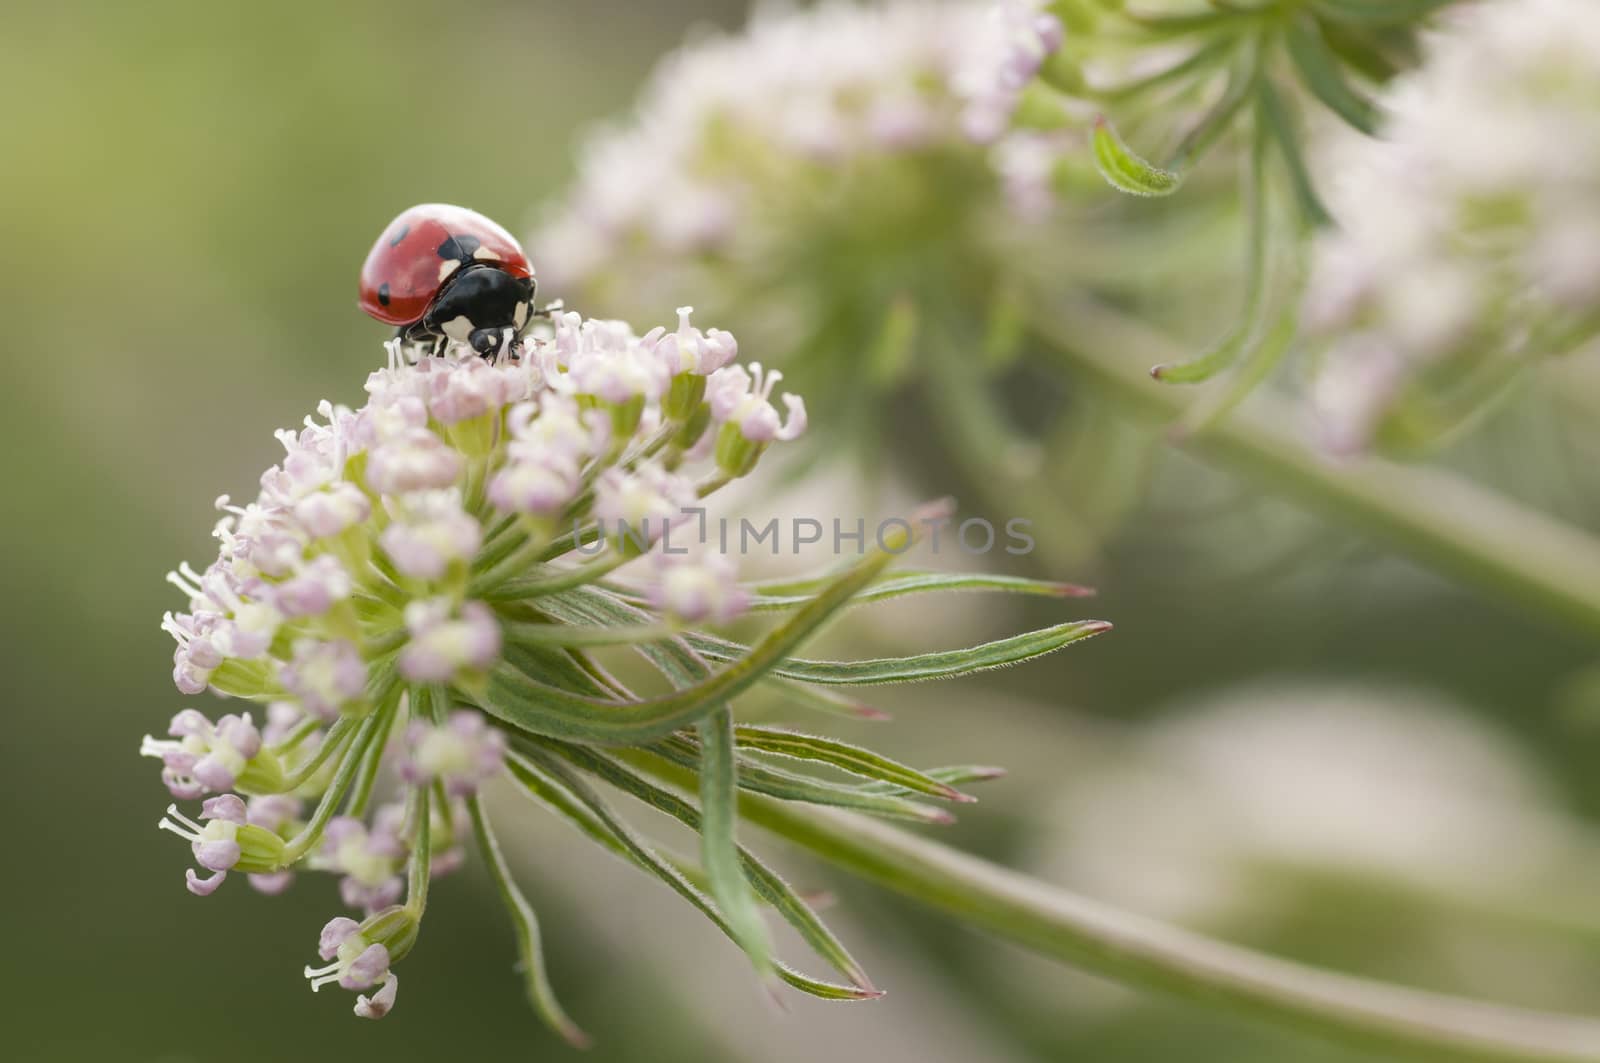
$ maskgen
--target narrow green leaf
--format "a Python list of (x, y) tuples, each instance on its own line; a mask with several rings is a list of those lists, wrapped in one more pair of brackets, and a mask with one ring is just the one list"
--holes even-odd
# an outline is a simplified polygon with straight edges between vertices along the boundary
[[(551, 615), (580, 624), (632, 624), (646, 615), (629, 602), (599, 588), (582, 588), (565, 595), (548, 599), (540, 605)], [(882, 722), (891, 718), (890, 714), (853, 698), (790, 681), (763, 679), (759, 686), (796, 706), (834, 716), (860, 721)], [(671, 640), (634, 647), (679, 687), (687, 685), (709, 672), (706, 665), (679, 636)], [(814, 588), (824, 582), (819, 580), (809, 583)]]
[[(1064, 598), (1091, 597), (1095, 589), (1069, 583), (981, 573), (953, 573), (934, 570), (902, 569), (886, 573), (862, 592), (862, 596), (874, 600), (918, 590), (972, 590), (1004, 592)], [(808, 599), (834, 578), (836, 573), (819, 577), (754, 583), (747, 585), (753, 593), (760, 597)]]
[(478, 696), (478, 703), (487, 713), (529, 733), (608, 744), (634, 744), (665, 736), (750, 688), (873, 580), (925, 530), (925, 522), (949, 515), (948, 502), (913, 514), (911, 532), (897, 535), (885, 546), (870, 553), (753, 646), (750, 652), (715, 674), (664, 696), (640, 700), (619, 701), (581, 696), (534, 678), (506, 660), (492, 670), (485, 693)]
[(1297, 289), (1283, 304), (1274, 323), (1255, 343), (1240, 371), (1228, 381), (1223, 389), (1205, 400), (1190, 407), (1173, 431), (1179, 438), (1202, 432), (1218, 422), (1261, 385), (1281, 363), (1299, 332), (1299, 309), (1301, 292)]
[[(966, 675), (1014, 664), (1059, 650), (1066, 646), (1109, 630), (1111, 625), (1103, 621), (1074, 621), (964, 649), (943, 651), (905, 657), (849, 661), (823, 661), (788, 657), (772, 669), (772, 674), (809, 683), (836, 685), (869, 685), (918, 681)], [(738, 644), (704, 635), (686, 636), (692, 648), (710, 660), (736, 660), (744, 650)]]
[(922, 772), (870, 750), (833, 739), (784, 729), (742, 724), (734, 729), (735, 738), (740, 748), (806, 761), (822, 763), (867, 779), (896, 785), (910, 791), (961, 803), (971, 802), (976, 799)]
[(731, 712), (725, 704), (697, 726), (701, 747), (700, 796), (703, 822), (700, 834), (702, 859), (713, 895), (733, 929), (737, 940), (761, 976), (767, 977), (771, 970), (771, 941), (741, 867), (736, 836), (737, 818), (738, 769), (735, 757), (734, 725)]
[[(851, 981), (860, 992), (851, 991), (853, 1000), (880, 995), (860, 965), (804, 899), (779, 875), (742, 845), (738, 851), (743, 872), (760, 897), (772, 906), (818, 955)], [(546, 742), (552, 751), (641, 802), (678, 820), (694, 832), (702, 831), (703, 820), (700, 811), (677, 794), (645, 778), (626, 765), (591, 749), (566, 743)]]
[(539, 1017), (571, 1045), (578, 1048), (589, 1047), (589, 1038), (568, 1016), (554, 993), (544, 961), (540, 929), (536, 914), (515, 881), (479, 797), (474, 795), (467, 799), (467, 806), (478, 848), (512, 919), (523, 977), (529, 1000)]
[[(581, 829), (607, 847), (657, 877), (705, 915), (724, 935), (737, 942), (730, 926), (711, 900), (698, 890), (675, 866), (661, 857), (598, 797), (594, 790), (553, 757), (525, 749), (524, 753), (511, 756), (507, 762), (511, 774), (530, 796), (567, 816)], [(822, 999), (843, 1000), (875, 999), (883, 994), (864, 980), (861, 987), (838, 985), (810, 977), (775, 959), (774, 966), (780, 979), (797, 989)], [(810, 909), (784, 885), (794, 904), (810, 913)], [(787, 903), (773, 905), (788, 918)], [(666, 793), (651, 784), (638, 779), (641, 785)], [(588, 753), (576, 747), (562, 752)], [(605, 762), (607, 758), (591, 755), (596, 762)], [(850, 967), (859, 973), (859, 966), (848, 960)], [(809, 920), (821, 927), (813, 912)], [(602, 773), (609, 783), (617, 781)], [(781, 883), (775, 874), (770, 878)]]
[[(937, 781), (953, 786), (958, 786), (994, 780), (1003, 777), (1008, 773), (1005, 768), (989, 765), (954, 765), (928, 769), (924, 773)], [(900, 794), (909, 792), (905, 788), (879, 783), (873, 783), (862, 787), (863, 791), (877, 793)]]
[(1372, 102), (1351, 88), (1341, 72), (1337, 58), (1328, 46), (1315, 19), (1307, 14), (1290, 22), (1286, 44), (1305, 86), (1317, 99), (1354, 128), (1368, 135), (1375, 134), (1378, 123), (1377, 112)]
[(1262, 123), (1258, 121), (1252, 141), (1252, 149), (1243, 169), (1241, 194), (1247, 218), (1246, 275), (1246, 296), (1240, 317), (1222, 340), (1209, 350), (1187, 361), (1158, 365), (1152, 369), (1152, 377), (1167, 383), (1188, 384), (1205, 382), (1231, 366), (1253, 343), (1261, 329), (1267, 312), (1268, 268), (1268, 249), (1270, 230), (1269, 201), (1265, 169), (1266, 137)]
[(661, 640), (673, 636), (674, 630), (664, 625), (648, 624), (605, 626), (589, 626), (513, 621), (502, 621), (501, 628), (507, 641), (550, 646), (597, 646), (618, 645)]
[[(508, 766), (508, 771), (525, 796), (549, 811), (567, 820), (584, 835), (631, 866), (646, 871), (651, 870), (641, 863), (591, 811), (553, 781), (538, 774), (536, 769), (525, 763), (513, 761)], [(696, 863), (657, 847), (657, 855), (666, 863), (670, 864), (695, 891), (708, 895), (709, 887), (705, 873)], [(709, 907), (701, 910), (708, 915), (716, 910)]]
[(573, 649), (512, 642), (508, 642), (503, 651), (504, 658), (514, 666), (525, 673), (539, 675), (547, 680), (556, 681), (568, 689), (582, 691), (598, 698), (612, 696), (613, 692), (591, 673)]
[(1245, 105), (1253, 96), (1254, 87), (1258, 80), (1262, 64), (1260, 45), (1245, 50), (1244, 56), (1231, 70), (1224, 93), (1190, 130), (1180, 142), (1168, 164), (1169, 169), (1185, 172), (1226, 133)]
[(1311, 0), (1311, 6), (1330, 20), (1375, 27), (1394, 26), (1417, 22), (1458, 0)]
[(845, 697), (828, 690), (811, 687), (793, 681), (773, 680), (762, 684), (762, 688), (774, 692), (781, 698), (797, 706), (830, 715), (861, 721), (883, 722), (892, 719), (891, 714), (852, 698)]
[[(905, 571), (893, 575), (865, 589), (852, 600), (852, 606), (879, 602), (917, 593), (965, 591), (986, 591), (1058, 598), (1077, 598), (1094, 596), (1094, 589), (1068, 583), (984, 574)], [(771, 587), (757, 586), (751, 602), (752, 610), (770, 611), (792, 608), (809, 601), (813, 594), (811, 583), (797, 581)], [(813, 585), (820, 586), (824, 583), (819, 580)]]
[(1092, 136), (1092, 145), (1097, 169), (1105, 180), (1115, 188), (1128, 194), (1147, 197), (1158, 197), (1173, 194), (1182, 185), (1182, 177), (1179, 173), (1155, 167), (1128, 148), (1105, 117), (1101, 116), (1095, 120)]
[(1308, 228), (1317, 229), (1332, 226), (1333, 219), (1316, 190), (1293, 118), (1279, 90), (1265, 78), (1260, 85), (1260, 104), (1258, 115), (1283, 160), (1302, 220)]
[(1184, 59), (1142, 78), (1092, 93), (1093, 97), (1110, 102), (1125, 101), (1162, 86), (1182, 81), (1192, 75), (1199, 77), (1209, 76), (1238, 46), (1238, 40), (1228, 35), (1195, 50)]
[[(948, 811), (890, 794), (874, 793), (857, 786), (844, 785), (786, 771), (742, 757), (739, 761), (739, 784), (741, 789), (783, 800), (850, 809), (883, 817), (944, 826), (955, 819)], [(699, 771), (701, 763), (700, 747), (683, 736), (672, 736), (645, 748), (665, 759)]]
[(1158, 37), (1172, 37), (1209, 32), (1226, 27), (1237, 20), (1237, 13), (1230, 11), (1211, 11), (1165, 15), (1143, 15), (1132, 12), (1125, 13), (1125, 17), (1136, 24), (1145, 34)]

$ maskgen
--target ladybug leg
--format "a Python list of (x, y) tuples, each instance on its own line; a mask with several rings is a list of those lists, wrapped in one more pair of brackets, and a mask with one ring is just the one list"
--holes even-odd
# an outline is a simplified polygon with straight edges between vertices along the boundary
[(449, 338), (431, 326), (427, 318), (399, 328), (395, 337), (400, 340), (403, 349), (411, 353), (413, 361), (426, 357), (440, 355)]

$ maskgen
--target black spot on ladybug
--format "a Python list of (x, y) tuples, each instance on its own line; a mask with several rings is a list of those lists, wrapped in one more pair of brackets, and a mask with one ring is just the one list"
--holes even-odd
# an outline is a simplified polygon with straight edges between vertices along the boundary
[(460, 261), (468, 261), (481, 244), (481, 240), (474, 236), (466, 234), (449, 236), (437, 249), (437, 255), (442, 259)]
[(378, 288), (378, 300), (381, 306), (389, 306), (391, 299), (390, 288), (389, 284), (385, 283)]
[(391, 239), (389, 247), (397, 247), (406, 237), (410, 231), (410, 227), (408, 223), (407, 225), (401, 227), (397, 234)]

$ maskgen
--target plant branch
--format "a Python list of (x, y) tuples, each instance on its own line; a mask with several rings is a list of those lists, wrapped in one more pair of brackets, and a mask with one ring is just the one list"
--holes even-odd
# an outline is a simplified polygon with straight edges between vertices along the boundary
[[(1184, 448), (1209, 461), (1244, 474), (1307, 507), (1371, 535), (1418, 562), (1538, 612), (1559, 623), (1591, 635), (1600, 634), (1600, 542), (1579, 529), (1442, 470), (1394, 463), (1377, 457), (1332, 458), (1307, 441), (1304, 422), (1285, 401), (1263, 392), (1214, 426), (1181, 441)], [(1194, 401), (1189, 394), (1149, 379), (1147, 368), (1182, 354), (1175, 342), (1157, 330), (1119, 312), (1086, 302), (1039, 298), (1031, 305), (1034, 333), (1077, 374), (1148, 413), (1168, 421), (1177, 419)]]
[[(791, 841), (831, 864), (1042, 955), (1136, 987), (1209, 1004), (1224, 1004), (1241, 1014), (1412, 1059), (1475, 1063), (1593, 1063), (1600, 1060), (1600, 1021), (1504, 1007), (1334, 973), (1271, 957), (1117, 910), (867, 817), (831, 809), (795, 809), (767, 798), (743, 794), (739, 809), (746, 820)], [(645, 753), (622, 754), (638, 768), (681, 787), (694, 785), (690, 774)]]

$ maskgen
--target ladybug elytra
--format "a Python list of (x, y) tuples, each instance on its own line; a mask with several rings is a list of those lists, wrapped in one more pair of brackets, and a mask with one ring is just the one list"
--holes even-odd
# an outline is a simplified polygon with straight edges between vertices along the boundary
[(398, 328), (397, 334), (404, 342), (431, 345), (435, 355), (451, 341), (466, 345), (486, 359), (510, 351), (534, 315), (533, 302), (536, 286), (533, 268), (514, 236), (493, 221), (471, 209), (445, 204), (422, 204), (405, 210), (387, 226), (367, 256), (360, 275), (359, 306), (369, 316)]

